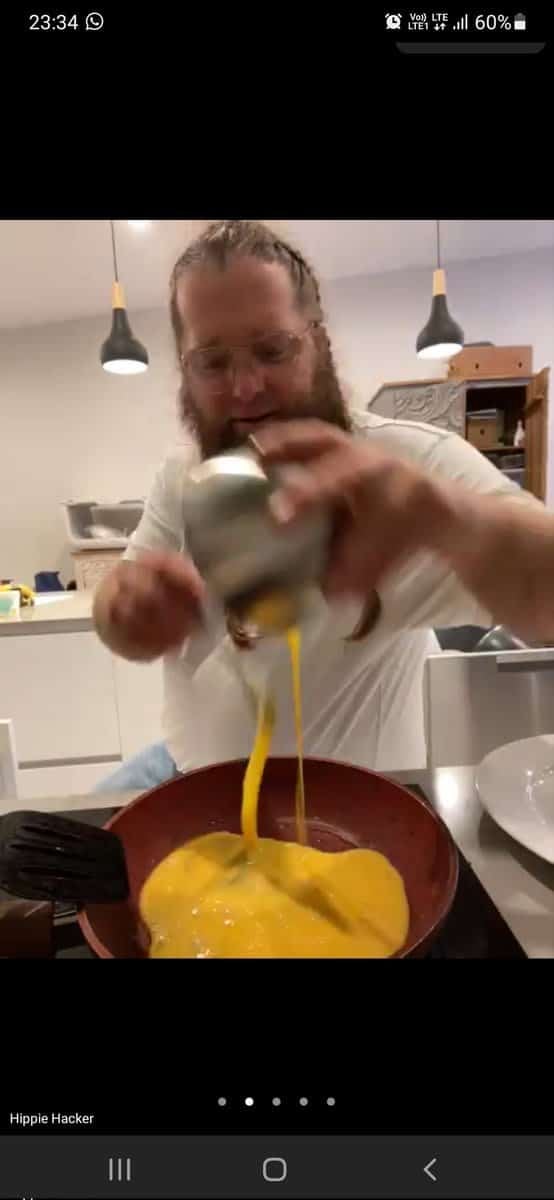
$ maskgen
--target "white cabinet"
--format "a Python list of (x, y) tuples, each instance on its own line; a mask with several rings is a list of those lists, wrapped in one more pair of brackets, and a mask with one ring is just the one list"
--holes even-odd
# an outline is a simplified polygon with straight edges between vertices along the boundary
[(115, 656), (113, 661), (119, 718), (121, 754), (123, 759), (135, 754), (150, 744), (162, 739), (163, 669), (161, 660), (151, 663), (134, 663)]
[(30, 634), (0, 637), (0, 716), (13, 719), (19, 763), (41, 764), (62, 760), (78, 760), (102, 757), (119, 758), (121, 749), (115, 688), (113, 657), (92, 632)]
[(21, 807), (25, 806), (25, 802), (51, 796), (87, 795), (93, 791), (94, 787), (112, 773), (120, 765), (118, 759), (112, 762), (92, 763), (76, 763), (60, 766), (49, 766), (19, 770), (18, 775), (18, 790)]
[(19, 765), (18, 780), (19, 797), (24, 801), (53, 795), (87, 794), (121, 762), (162, 738), (163, 665), (161, 660), (150, 664), (132, 663), (110, 654), (92, 629), (78, 632), (26, 633), (0, 637), (0, 717), (12, 721)]

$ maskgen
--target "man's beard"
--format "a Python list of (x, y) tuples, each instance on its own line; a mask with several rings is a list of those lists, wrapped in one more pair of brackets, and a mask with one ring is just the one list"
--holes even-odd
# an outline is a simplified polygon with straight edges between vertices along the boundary
[[(310, 394), (299, 394), (294, 404), (273, 419), (290, 419), (317, 418), (330, 423), (346, 432), (352, 432), (352, 423), (330, 354), (327, 350), (321, 352)], [(179, 393), (179, 414), (182, 422), (196, 440), (203, 460), (243, 444), (246, 438), (238, 433), (230, 420), (216, 423), (206, 418), (193, 396), (185, 376), (183, 376)]]

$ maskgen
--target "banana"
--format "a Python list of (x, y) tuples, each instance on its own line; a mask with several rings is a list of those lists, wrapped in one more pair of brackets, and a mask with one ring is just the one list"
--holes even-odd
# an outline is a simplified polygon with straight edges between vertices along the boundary
[(30, 605), (34, 604), (34, 599), (35, 593), (29, 586), (21, 584), (9, 583), (0, 585), (0, 591), (17, 590), (20, 592), (20, 600), (21, 606)]

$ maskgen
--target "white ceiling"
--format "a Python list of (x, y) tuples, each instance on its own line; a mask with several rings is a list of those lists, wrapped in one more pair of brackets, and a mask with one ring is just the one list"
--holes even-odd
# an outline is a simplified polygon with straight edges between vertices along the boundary
[[(7, 328), (104, 314), (110, 302), (112, 271), (110, 228), (107, 221), (21, 221), (0, 221), (0, 327)], [(409, 267), (434, 265), (435, 243), (434, 221), (379, 221), (315, 220), (311, 221), (271, 221), (272, 226), (289, 235), (307, 256), (324, 280), (367, 273), (373, 274)], [(116, 228), (120, 274), (130, 312), (167, 304), (168, 280), (173, 263), (192, 236), (206, 224), (202, 221), (153, 221), (147, 231), (141, 232), (118, 220)], [(554, 221), (448, 221), (441, 224), (443, 258), (445, 262), (514, 253), (544, 247), (554, 251)]]

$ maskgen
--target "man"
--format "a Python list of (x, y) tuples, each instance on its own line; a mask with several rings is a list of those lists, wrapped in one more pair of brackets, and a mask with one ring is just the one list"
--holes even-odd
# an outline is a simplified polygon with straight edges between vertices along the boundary
[(302, 256), (258, 222), (232, 221), (213, 224), (178, 260), (171, 280), (171, 315), (181, 373), (180, 410), (191, 444), (170, 456), (158, 473), (143, 516), (125, 557), (99, 588), (94, 605), (95, 628), (108, 647), (129, 659), (148, 661), (163, 655), (165, 680), (165, 745), (151, 748), (117, 773), (108, 785), (141, 789), (206, 763), (249, 755), (254, 727), (248, 687), (269, 680), (278, 713), (272, 753), (295, 753), (289, 664), (284, 639), (266, 638), (249, 648), (216, 608), (186, 551), (181, 492), (187, 468), (201, 459), (244, 442), (251, 433), (267, 461), (295, 461), (301, 468), (277, 502), (276, 519), (294, 520), (296, 514), (322, 502), (332, 504), (336, 525), (328, 575), (304, 630), (302, 659), (305, 754), (340, 759), (382, 770), (425, 765), (422, 695), (423, 664), (437, 647), (433, 627), (505, 623), (524, 638), (554, 639), (554, 608), (546, 598), (554, 594), (554, 517), (514, 486), (464, 440), (437, 428), (347, 411), (339, 386), (315, 277)]

